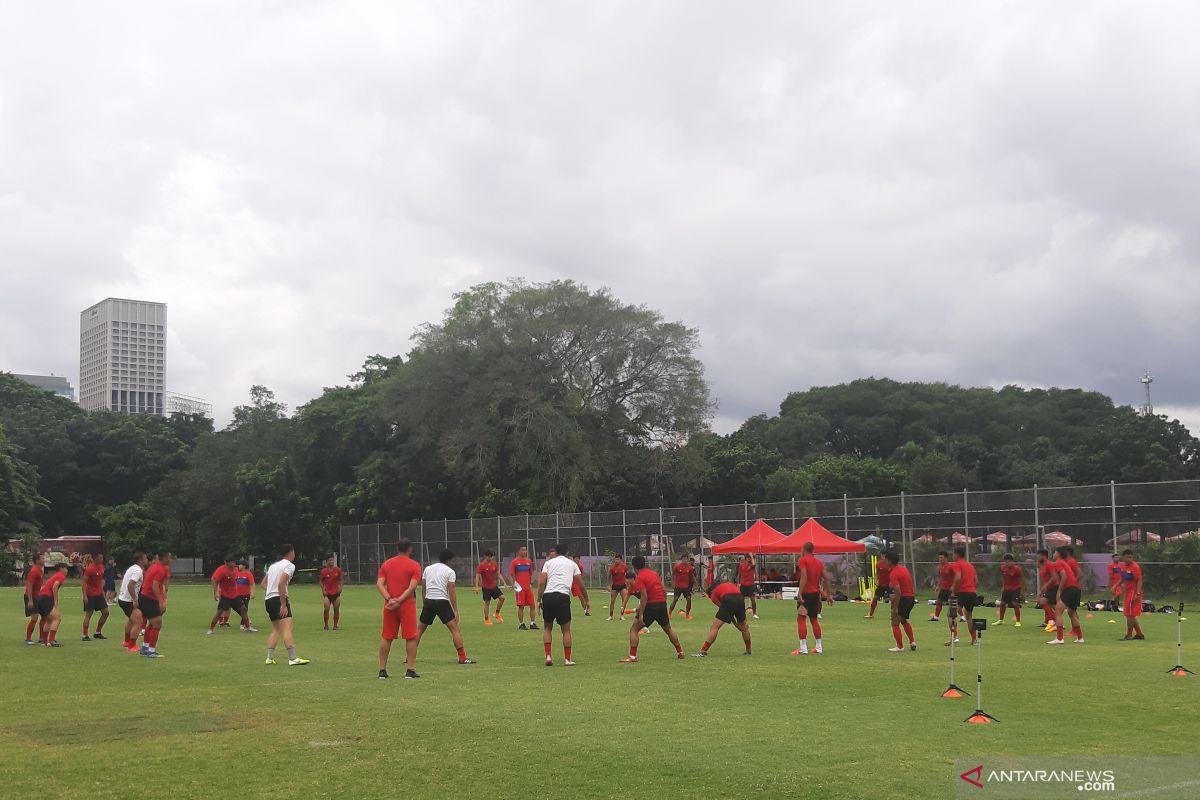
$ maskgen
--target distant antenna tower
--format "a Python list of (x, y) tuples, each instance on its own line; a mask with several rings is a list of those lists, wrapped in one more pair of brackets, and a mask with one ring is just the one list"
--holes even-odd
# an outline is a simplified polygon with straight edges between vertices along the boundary
[(1140, 380), (1145, 389), (1145, 402), (1142, 408), (1142, 412), (1145, 416), (1149, 416), (1153, 415), (1153, 406), (1151, 396), (1151, 385), (1155, 378), (1146, 370)]

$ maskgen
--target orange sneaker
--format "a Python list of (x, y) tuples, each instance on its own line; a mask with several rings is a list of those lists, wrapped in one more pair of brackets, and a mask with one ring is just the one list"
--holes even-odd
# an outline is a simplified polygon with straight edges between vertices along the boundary
[(694, 617), (690, 614), (686, 614), (685, 617), (686, 620), (692, 620), (693, 618)]
[(626, 657), (619, 660), (618, 663), (637, 663), (637, 657)]
[(808, 655), (809, 653), (807, 649), (799, 649), (799, 648), (791, 652), (791, 656)]
[(484, 622), (485, 625), (489, 626), (493, 625), (493, 623), (491, 619), (485, 619)]
[(496, 612), (493, 616), (496, 622), (503, 623), (504, 621), (500, 613)]

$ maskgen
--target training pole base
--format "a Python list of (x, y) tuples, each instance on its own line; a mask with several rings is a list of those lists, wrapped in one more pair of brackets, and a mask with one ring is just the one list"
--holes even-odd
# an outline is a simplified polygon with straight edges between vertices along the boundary
[(954, 684), (950, 684), (946, 690), (940, 696), (944, 698), (960, 698), (971, 693)]
[(1168, 674), (1180, 677), (1185, 677), (1188, 675), (1194, 675), (1194, 672), (1181, 665), (1177, 665), (1168, 671)]
[(972, 724), (986, 724), (999, 721), (999, 720), (980, 709), (976, 709), (973, 713), (964, 720), (964, 722)]

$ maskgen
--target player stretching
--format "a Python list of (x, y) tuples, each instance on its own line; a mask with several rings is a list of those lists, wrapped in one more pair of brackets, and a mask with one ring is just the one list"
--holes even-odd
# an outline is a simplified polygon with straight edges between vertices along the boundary
[(665, 588), (657, 572), (646, 568), (645, 556), (637, 555), (632, 560), (632, 566), (636, 569), (634, 587), (641, 595), (637, 616), (630, 628), (629, 643), (629, 656), (620, 660), (620, 663), (636, 663), (639, 638), (643, 629), (648, 629), (650, 625), (657, 623), (667, 635), (671, 643), (676, 649), (678, 659), (685, 658), (680, 642), (671, 625), (671, 619), (666, 602)]
[(146, 623), (139, 606), (138, 600), (144, 577), (144, 573), (147, 563), (147, 555), (139, 551), (134, 553), (133, 562), (125, 571), (122, 577), (117, 601), (118, 605), (127, 618), (124, 628), (124, 640), (123, 647), (127, 652), (138, 653), (137, 639)]
[(385, 600), (381, 640), (379, 651), (379, 680), (388, 680), (387, 666), (392, 642), (399, 637), (405, 641), (406, 657), (406, 679), (415, 679), (420, 676), (414, 671), (418, 637), (415, 593), (421, 579), (421, 569), (418, 563), (410, 557), (412, 543), (406, 539), (400, 539), (397, 546), (397, 555), (387, 560), (381, 566), (377, 576), (376, 589)]
[(37, 596), (37, 609), (46, 628), (46, 637), (43, 644), (50, 647), (63, 647), (56, 638), (61, 619), (59, 592), (67, 577), (68, 566), (66, 561), (56, 564), (49, 577), (44, 580)]
[(1054, 565), (1059, 572), (1058, 595), (1056, 609), (1056, 638), (1050, 644), (1063, 644), (1065, 617), (1069, 617), (1072, 624), (1070, 632), (1075, 638), (1076, 643), (1085, 643), (1077, 611), (1081, 598), (1081, 591), (1077, 574), (1078, 565), (1072, 566), (1069, 547), (1057, 547)]
[[(504, 623), (500, 612), (506, 600), (502, 590), (504, 583), (499, 566), (494, 559), (494, 553), (490, 550), (483, 552), (483, 557), (476, 570), (474, 585), (477, 595), (482, 589), (483, 601), (483, 616), (485, 625), (493, 625), (492, 616), (497, 622)], [(494, 614), (490, 614), (490, 604), (492, 600), (496, 600), (496, 606)]]
[(458, 664), (468, 665), (476, 663), (467, 657), (458, 620), (456, 585), (456, 575), (450, 564), (456, 556), (450, 549), (443, 549), (439, 554), (439, 562), (426, 567), (422, 575), (423, 601), (417, 633), (417, 645), (435, 618), (439, 619), (451, 634), (453, 643), (458, 655)]
[(25, 615), (29, 618), (26, 635), (25, 645), (34, 645), (32, 637), (35, 627), (39, 628), (39, 637), (36, 643), (45, 644), (45, 621), (39, 614), (37, 607), (38, 603), (37, 599), (44, 581), (44, 555), (40, 552), (33, 556), (31, 565), (26, 576), (23, 595), (25, 610)]
[(293, 620), (289, 594), (289, 585), (295, 573), (295, 553), (293, 545), (285, 544), (279, 549), (280, 559), (268, 568), (263, 580), (262, 586), (265, 592), (265, 606), (268, 616), (272, 623), (272, 630), (268, 638), (265, 665), (275, 665), (274, 654), (278, 641), (282, 637), (288, 656), (288, 666), (309, 665), (309, 660), (301, 658), (296, 655), (293, 633)]
[(90, 641), (89, 628), (93, 612), (100, 611), (100, 618), (96, 626), (94, 639), (102, 640), (106, 638), (101, 632), (109, 616), (108, 604), (103, 587), (105, 572), (104, 558), (96, 555), (84, 569), (82, 577), (83, 601), (83, 609), (84, 613), (82, 641)]
[(627, 577), (628, 568), (620, 554), (615, 554), (613, 562), (608, 571), (610, 578), (610, 596), (608, 621), (613, 620), (613, 612), (616, 607), (616, 602), (619, 597), (622, 602), (620, 616), (623, 620), (629, 597)]
[(884, 552), (883, 557), (888, 563), (889, 568), (888, 572), (891, 583), (891, 621), (893, 634), (896, 645), (888, 652), (903, 652), (904, 648), (901, 633), (902, 628), (907, 637), (910, 650), (916, 651), (915, 635), (910, 622), (910, 615), (916, 602), (913, 579), (909, 570), (900, 563), (899, 555), (894, 552)]
[(138, 604), (145, 622), (145, 633), (142, 647), (139, 652), (149, 658), (157, 658), (162, 657), (156, 648), (161, 632), (163, 616), (166, 612), (168, 590), (172, 555), (170, 551), (164, 550), (159, 552), (155, 559), (145, 570), (138, 598)]
[(239, 573), (234, 556), (227, 556), (224, 563), (215, 570), (211, 577), (213, 599), (217, 604), (216, 612), (211, 620), (207, 635), (212, 635), (223, 619), (227, 619), (230, 611), (237, 611), (242, 621), (241, 626), (244, 631), (249, 625), (248, 613), (245, 602), (239, 595), (237, 582)]
[(538, 627), (535, 620), (534, 611), (536, 603), (532, 586), (532, 578), (535, 568), (534, 562), (528, 556), (528, 550), (526, 546), (521, 546), (518, 551), (518, 555), (510, 564), (510, 581), (515, 593), (519, 626), (518, 630), (526, 630), (525, 615), (528, 609), (529, 621), (528, 629), (537, 631)]
[[(969, 630), (973, 646), (977, 642), (977, 633), (974, 629), (973, 622), (973, 611), (978, 601), (976, 590), (977, 577), (975, 567), (967, 560), (965, 547), (961, 546), (954, 548), (955, 559), (951, 566), (954, 570), (952, 592), (955, 596), (961, 617)], [(957, 620), (951, 620), (951, 636), (957, 642)]]
[(688, 620), (692, 620), (692, 592), (695, 579), (695, 567), (690, 557), (681, 555), (679, 562), (673, 568), (673, 598), (668, 613), (672, 615), (681, 596), (686, 600), (685, 611), (680, 613)]
[(1021, 607), (1024, 590), (1024, 573), (1022, 567), (1016, 564), (1012, 554), (1006, 554), (999, 569), (1002, 579), (1002, 593), (996, 625), (1003, 625), (1006, 608), (1012, 607), (1015, 619), (1014, 627), (1021, 627)]
[(567, 545), (558, 545), (552, 550), (556, 555), (546, 560), (539, 576), (538, 605), (541, 610), (543, 622), (543, 638), (546, 666), (552, 666), (552, 639), (553, 627), (556, 622), (561, 628), (564, 651), (564, 666), (575, 666), (572, 656), (571, 607), (572, 589), (578, 587), (585, 609), (591, 607), (587, 592), (583, 586), (579, 566), (567, 556)]
[(746, 553), (738, 563), (738, 569), (739, 589), (743, 598), (749, 598), (751, 605), (753, 619), (758, 619), (756, 601), (756, 565), (752, 555)]
[(751, 637), (749, 625), (746, 619), (745, 606), (738, 587), (734, 583), (727, 582), (710, 586), (707, 592), (709, 598), (718, 607), (715, 617), (700, 651), (694, 654), (694, 657), (706, 657), (710, 648), (715, 641), (720, 629), (724, 624), (731, 623), (741, 632), (745, 648), (744, 655), (751, 655)]
[(809, 654), (808, 643), (808, 626), (811, 621), (814, 639), (814, 654), (823, 654), (823, 640), (819, 617), (822, 608), (821, 597), (823, 587), (830, 603), (834, 602), (830, 579), (821, 561), (815, 557), (813, 544), (807, 541), (802, 548), (803, 555), (797, 562), (797, 575), (800, 593), (797, 598), (797, 624), (800, 646), (792, 652), (793, 656)]
[(944, 604), (949, 603), (953, 585), (954, 571), (947, 551), (939, 551), (937, 572), (939, 584), (939, 588), (935, 610), (929, 621), (938, 622)]
[(1134, 559), (1134, 555), (1132, 550), (1127, 549), (1123, 551), (1122, 578), (1124, 615), (1127, 623), (1127, 632), (1121, 641), (1136, 640), (1145, 640), (1138, 619), (1142, 615), (1143, 592), (1143, 576), (1141, 567)]
[(343, 589), (344, 575), (340, 567), (336, 565), (334, 556), (330, 555), (327, 559), (325, 566), (319, 571), (318, 579), (322, 589), (323, 599), (323, 630), (329, 630), (329, 620), (331, 607), (333, 611), (333, 630), (339, 630), (340, 616), (340, 595)]
[(879, 599), (890, 596), (892, 583), (890, 575), (891, 565), (887, 559), (881, 556), (876, 562), (876, 584), (870, 605), (868, 615), (865, 615), (864, 619), (873, 619)]

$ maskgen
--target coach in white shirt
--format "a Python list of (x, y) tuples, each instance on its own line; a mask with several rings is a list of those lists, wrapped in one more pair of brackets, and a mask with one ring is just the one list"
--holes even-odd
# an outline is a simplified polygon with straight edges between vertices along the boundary
[(261, 583), (265, 593), (265, 607), (272, 624), (272, 630), (268, 638), (266, 664), (275, 665), (274, 654), (279, 637), (282, 636), (288, 655), (289, 666), (308, 665), (309, 660), (297, 657), (294, 644), (292, 614), (288, 589), (291, 580), (295, 573), (295, 553), (293, 545), (287, 544), (280, 547), (280, 560), (269, 566)]
[(547, 666), (552, 666), (552, 626), (557, 622), (561, 628), (564, 650), (564, 666), (575, 666), (572, 656), (571, 609), (572, 589), (578, 585), (585, 612), (590, 612), (590, 600), (586, 589), (583, 585), (579, 566), (570, 558), (567, 545), (558, 543), (553, 549), (555, 556), (546, 560), (539, 576), (538, 603), (543, 619), (543, 640)]
[(423, 595), (423, 603), (418, 628), (418, 645), (425, 632), (435, 619), (440, 619), (450, 632), (458, 655), (458, 663), (465, 665), (476, 663), (467, 657), (458, 620), (456, 585), (456, 572), (449, 566), (456, 556), (450, 549), (444, 549), (439, 554), (439, 561), (425, 568), (422, 575)]

